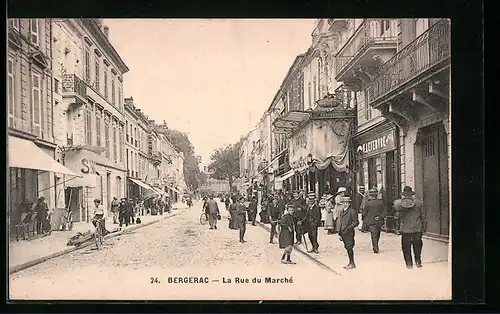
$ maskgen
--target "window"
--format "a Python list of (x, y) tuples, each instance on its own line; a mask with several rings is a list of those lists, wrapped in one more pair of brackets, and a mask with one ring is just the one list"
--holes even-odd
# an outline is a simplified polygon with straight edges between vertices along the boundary
[(30, 39), (33, 44), (37, 46), (39, 46), (39, 30), (38, 19), (31, 19), (30, 22)]
[(123, 162), (123, 148), (124, 144), (123, 137), (123, 127), (124, 126), (120, 125), (119, 140), (119, 158), (120, 162)]
[(105, 138), (106, 156), (108, 159), (110, 156), (110, 152), (111, 148), (110, 143), (110, 136), (109, 131), (110, 133), (109, 126), (109, 118), (110, 117), (106, 116), (104, 122), (104, 128), (105, 133), (104, 134)]
[(106, 69), (104, 72), (104, 95), (107, 100), (109, 99), (108, 82), (108, 72)]
[(35, 125), (40, 125), (41, 121), (41, 110), (42, 112), (41, 106), (42, 102), (41, 85), (41, 80), (39, 75), (37, 74), (33, 74), (32, 79), (32, 105), (33, 121)]
[(116, 77), (112, 76), (112, 83), (110, 84), (112, 84), (111, 88), (112, 86), (112, 92), (111, 90), (112, 96), (111, 94), (112, 100), (112, 104), (115, 105), (115, 78)]
[(115, 123), (113, 125), (113, 156), (115, 163), (118, 161), (117, 152), (117, 127)]
[(317, 99), (317, 78), (318, 77), (314, 76), (313, 81), (313, 101), (314, 103)]
[(96, 144), (99, 148), (101, 145), (101, 116), (102, 114), (100, 110), (97, 110), (96, 115)]
[(429, 20), (420, 18), (421, 19), (416, 19), (415, 25), (416, 27), (416, 37), (420, 36), (423, 33), (427, 30), (429, 26), (428, 23)]
[(128, 121), (126, 121), (126, 141), (129, 142), (129, 129), (128, 125), (129, 127)]
[(90, 69), (90, 51), (86, 48), (84, 57), (85, 67), (85, 80), (88, 84), (90, 81), (91, 72)]
[(54, 92), (58, 94), (59, 94), (59, 80), (55, 79), (54, 80)]
[(95, 66), (95, 83), (94, 87), (99, 91), (100, 83), (100, 60), (96, 55)]
[(122, 107), (122, 95), (121, 88), (119, 85), (118, 90), (118, 107), (121, 111)]
[(11, 19), (11, 24), (13, 28), (19, 31), (20, 29), (20, 19), (16, 18), (15, 19)]
[(15, 73), (14, 62), (11, 58), (8, 61), (8, 105), (9, 115), (14, 115), (15, 101)]
[(380, 36), (382, 36), (388, 32), (390, 28), (390, 20), (382, 20), (381, 23), (380, 32)]
[(92, 108), (89, 106), (87, 106), (85, 110), (85, 144), (88, 145), (92, 145)]

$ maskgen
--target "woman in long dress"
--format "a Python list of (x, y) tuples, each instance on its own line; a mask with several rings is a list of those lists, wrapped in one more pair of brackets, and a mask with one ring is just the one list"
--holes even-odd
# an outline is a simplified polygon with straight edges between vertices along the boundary
[(287, 264), (296, 264), (291, 261), (291, 255), (293, 248), (294, 237), (293, 232), (293, 219), (292, 215), (293, 211), (293, 207), (289, 206), (285, 211), (279, 223), (280, 227), (279, 238), (279, 248), (284, 250), (281, 260), (282, 263)]
[[(336, 224), (337, 220), (344, 209), (345, 206), (342, 202), (342, 198), (344, 197), (347, 190), (345, 187), (339, 187), (337, 193), (335, 197), (335, 203), (333, 211), (333, 216), (334, 226), (338, 225)], [(338, 232), (338, 230), (334, 230), (334, 233)], [(336, 229), (338, 228), (333, 228)]]
[(324, 227), (327, 232), (328, 235), (334, 234), (335, 227), (334, 216), (333, 218), (334, 205), (332, 202), (333, 195), (328, 194), (325, 198), (325, 206), (324, 210), (325, 214), (325, 223)]

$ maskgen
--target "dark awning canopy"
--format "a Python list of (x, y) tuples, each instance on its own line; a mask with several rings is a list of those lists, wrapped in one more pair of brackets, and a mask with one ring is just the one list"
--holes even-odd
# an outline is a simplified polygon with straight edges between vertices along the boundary
[(293, 110), (288, 112), (283, 116), (276, 119), (273, 123), (273, 132), (280, 134), (288, 134), (293, 132), (297, 128), (301, 126), (303, 122), (310, 118), (311, 111), (303, 111)]

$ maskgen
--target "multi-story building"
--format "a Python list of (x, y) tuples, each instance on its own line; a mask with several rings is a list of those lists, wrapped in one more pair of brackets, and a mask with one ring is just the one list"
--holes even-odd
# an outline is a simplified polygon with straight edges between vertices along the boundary
[(78, 220), (89, 219), (87, 208), (94, 198), (100, 198), (105, 206), (109, 206), (112, 198), (125, 196), (125, 182), (126, 175), (124, 133), (125, 124), (122, 98), (123, 76), (129, 70), (109, 40), (109, 30), (100, 19), (52, 19), (54, 37), (51, 41), (53, 48), (54, 92), (54, 113), (56, 129), (56, 141), (59, 148), (57, 155), (72, 170), (83, 177), (79, 179), (71, 180), (64, 184), (66, 199)]
[[(428, 221), (427, 234), (448, 239), (450, 223), (449, 214), (450, 151), (450, 54), (450, 21), (446, 19), (419, 19), (401, 19), (390, 23), (395, 30), (395, 45), (392, 49), (391, 58), (378, 68), (376, 74), (369, 82), (366, 92), (366, 106), (379, 112), (385, 119), (398, 126), (400, 136), (393, 139), (400, 153), (393, 158), (400, 161), (388, 171), (400, 168), (400, 186), (408, 185), (415, 189), (416, 195), (422, 199), (427, 212)], [(379, 150), (390, 141), (385, 137), (378, 136), (386, 141), (370, 142), (361, 147), (362, 151)]]
[(8, 202), (10, 226), (12, 227), (20, 221), (21, 214), (29, 209), (29, 202), (36, 202), (37, 198), (43, 196), (51, 209), (64, 204), (64, 194), (60, 183), (65, 181), (63, 174), (75, 175), (75, 173), (61, 164), (61, 158), (56, 155), (56, 132), (53, 119), (57, 119), (57, 115), (54, 111), (54, 95), (61, 92), (60, 81), (53, 81), (53, 71), (52, 67), (53, 30), (50, 19), (16, 19), (8, 19), (7, 90), (8, 88), (8, 154), (9, 164), (8, 183), (9, 189)]

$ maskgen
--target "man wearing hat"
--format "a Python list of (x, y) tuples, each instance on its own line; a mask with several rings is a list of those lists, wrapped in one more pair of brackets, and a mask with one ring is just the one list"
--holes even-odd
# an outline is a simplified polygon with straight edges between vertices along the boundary
[(321, 211), (317, 201), (315, 193), (312, 192), (308, 194), (308, 209), (306, 213), (306, 217), (307, 228), (309, 239), (312, 245), (312, 249), (307, 252), (310, 253), (319, 253), (318, 250), (319, 245), (318, 242), (318, 228), (321, 223)]
[(421, 258), (421, 253), (423, 244), (422, 239), (422, 234), (426, 232), (427, 228), (427, 217), (421, 201), (415, 198), (414, 193), (411, 187), (405, 185), (402, 197), (394, 202), (394, 207), (398, 214), (401, 222), (400, 231), (402, 235), (402, 239), (401, 242), (403, 255), (407, 268), (413, 268), (413, 259), (411, 253), (411, 249), (413, 249), (416, 267), (422, 267)]
[(302, 235), (305, 234), (305, 233), (301, 225), (299, 222), (304, 220), (306, 213), (307, 204), (305, 202), (301, 197), (300, 199), (299, 193), (295, 192), (293, 194), (293, 199), (290, 200), (289, 205), (291, 205), (294, 209), (292, 215), (294, 219), (294, 226), (295, 232), (296, 244), (301, 244), (302, 242)]
[(268, 205), (268, 209), (270, 217), (271, 228), (270, 237), (270, 243), (274, 244), (274, 239), (277, 234), (277, 229), (276, 231), (278, 221), (279, 221), (281, 214), (280, 209), (278, 205), (278, 200), (277, 196), (274, 196), (271, 203)]
[(36, 226), (37, 232), (38, 234), (42, 234), (45, 230), (44, 225), (47, 225), (46, 221), (48, 220), (48, 214), (49, 210), (44, 197), (40, 197), (37, 202), (35, 206), (34, 210), (36, 213)]
[(361, 206), (364, 196), (365, 192), (365, 187), (363, 186), (359, 186), (357, 192), (354, 197), (354, 200), (353, 207), (358, 213), (358, 219), (360, 223), (359, 228), (360, 231), (362, 231), (362, 227), (363, 223), (362, 221), (363, 217), (362, 216), (362, 211), (363, 213)]
[(350, 198), (342, 196), (336, 200), (337, 204), (343, 208), (337, 220), (337, 228), (341, 241), (343, 242), (349, 258), (349, 264), (343, 268), (348, 270), (356, 267), (354, 261), (354, 253), (353, 249), (355, 244), (355, 228), (359, 225), (358, 216), (357, 212), (350, 206)]
[[(347, 191), (346, 187), (342, 186), (338, 188), (336, 195), (334, 199), (335, 201), (335, 205), (333, 211), (333, 218), (335, 225), (337, 225), (336, 221), (337, 221), (340, 216), (340, 215), (344, 208), (344, 206), (341, 202), (341, 199), (346, 196), (344, 195)], [(338, 228), (335, 228), (337, 232), (338, 232)]]
[(382, 199), (378, 197), (378, 190), (375, 188), (369, 190), (369, 195), (367, 200), (363, 211), (364, 223), (367, 227), (371, 234), (372, 248), (374, 253), (379, 253), (379, 243), (381, 231), (382, 226), (383, 226), (386, 213), (385, 207)]
[(245, 199), (243, 196), (239, 196), (238, 202), (236, 206), (237, 223), (239, 230), (239, 239), (240, 243), (245, 243), (244, 237), (246, 230), (246, 218), (247, 210), (244, 204), (243, 203)]

